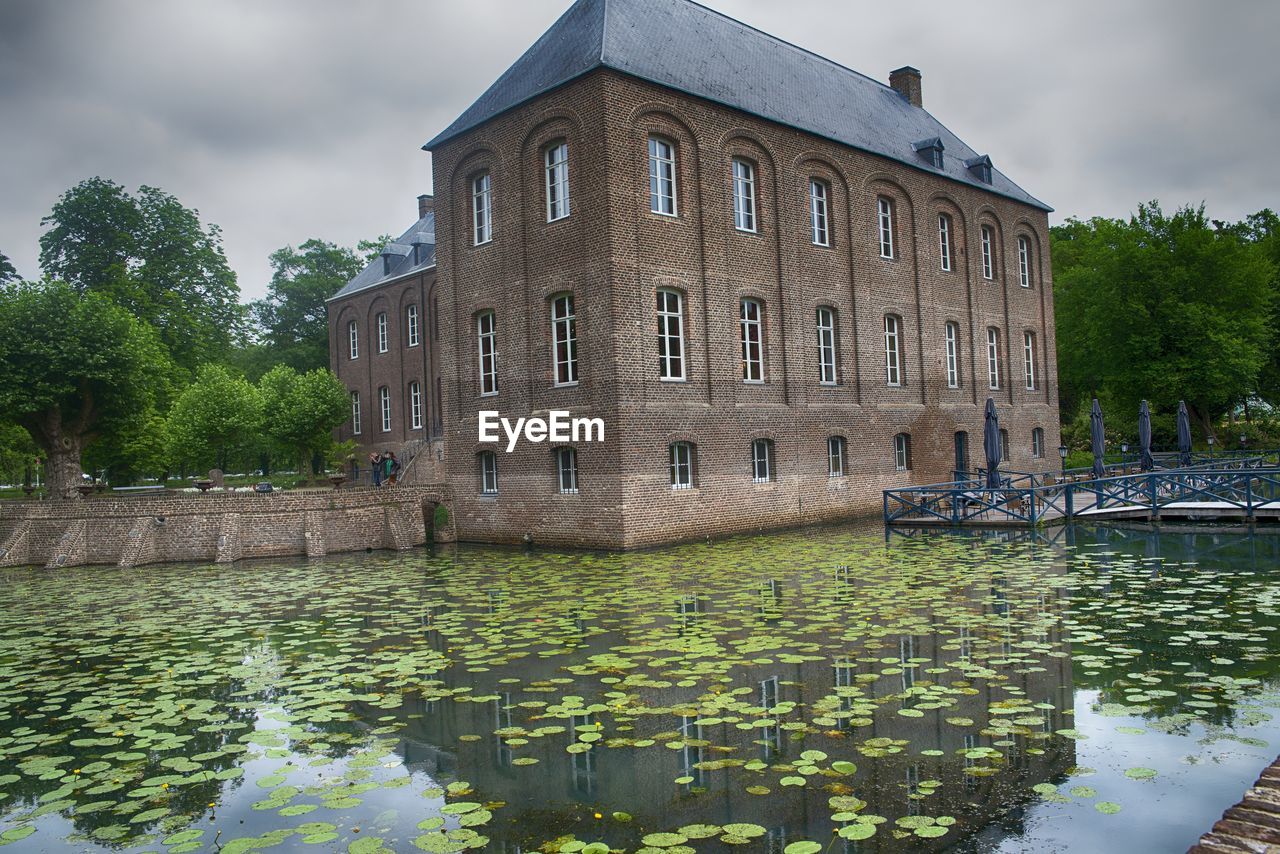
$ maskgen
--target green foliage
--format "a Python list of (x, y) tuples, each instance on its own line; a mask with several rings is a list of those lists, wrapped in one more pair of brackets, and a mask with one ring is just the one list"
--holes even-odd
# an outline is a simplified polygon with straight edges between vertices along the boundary
[(1257, 386), (1258, 395), (1273, 406), (1280, 406), (1280, 217), (1268, 208), (1247, 217), (1243, 222), (1225, 227), (1253, 246), (1271, 264), (1272, 286), (1273, 294), (1277, 295), (1272, 304), (1270, 323), (1274, 336), (1269, 356), (1260, 373)]
[(1273, 267), (1255, 247), (1230, 228), (1211, 228), (1202, 208), (1185, 207), (1167, 217), (1153, 201), (1128, 221), (1095, 218), (1086, 222), (1073, 219), (1052, 230), (1056, 312), (1062, 411), (1073, 412), (1090, 396), (1096, 393), (1112, 411), (1135, 419), (1139, 400), (1148, 399), (1156, 416), (1167, 418), (1184, 398), (1194, 418), (1207, 428), (1213, 419), (1252, 394), (1270, 354), (1273, 335), (1270, 320), (1275, 298)]
[(225, 470), (230, 460), (241, 458), (252, 450), (259, 438), (262, 426), (262, 397), (252, 384), (222, 366), (208, 365), (200, 370), (197, 380), (179, 395), (168, 417), (167, 428), (169, 455), (172, 460), (200, 468), (213, 464)]
[(154, 187), (141, 186), (136, 196), (109, 180), (96, 177), (83, 181), (62, 195), (42, 222), (50, 228), (41, 238), (40, 264), (48, 277), (66, 281), (80, 294), (103, 293), (141, 320), (154, 325), (175, 363), (192, 374), (201, 363), (226, 357), (242, 317), (236, 281), (223, 253), (221, 233), (216, 225), (203, 226), (196, 210), (186, 208), (174, 197)]
[(15, 268), (9, 258), (0, 252), (0, 284), (12, 281), (16, 281), (20, 278)]
[(364, 262), (350, 249), (312, 238), (295, 249), (291, 245), (278, 250), (270, 256), (273, 273), (267, 296), (251, 305), (252, 314), (271, 364), (283, 364), (302, 372), (328, 367), (328, 320), (325, 302), (363, 268)]
[(371, 240), (362, 240), (358, 242), (356, 251), (362, 257), (364, 266), (371, 263), (379, 258), (382, 250), (385, 246), (393, 240), (392, 235), (385, 233)]
[(298, 473), (306, 473), (311, 455), (327, 450), (332, 443), (331, 431), (346, 418), (350, 403), (347, 390), (329, 370), (323, 368), (300, 374), (288, 365), (278, 365), (261, 378), (259, 386), (264, 406), (264, 433), (280, 448), (293, 454), (299, 462)]
[(33, 470), (35, 460), (41, 455), (27, 430), (13, 424), (0, 424), (0, 483), (11, 484), (20, 484), (25, 482)]

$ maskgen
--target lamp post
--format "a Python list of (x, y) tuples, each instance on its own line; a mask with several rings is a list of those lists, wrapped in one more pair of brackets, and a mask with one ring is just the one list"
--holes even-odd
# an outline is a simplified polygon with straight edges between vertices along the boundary
[(1122, 460), (1121, 458), (1122, 473), (1127, 473), (1127, 457), (1129, 449), (1129, 445), (1126, 441), (1121, 444)]
[(1215, 442), (1214, 436), (1210, 435), (1207, 438), (1208, 449), (1210, 458), (1213, 459), (1213, 450)]
[(1064, 445), (1060, 445), (1058, 451), (1061, 461), (1061, 466), (1062, 476), (1066, 478), (1066, 462), (1068, 454), (1068, 448)]
[(1247, 440), (1247, 436), (1245, 433), (1241, 433), (1239, 437), (1240, 443), (1241, 452), (1243, 453), (1246, 449)]

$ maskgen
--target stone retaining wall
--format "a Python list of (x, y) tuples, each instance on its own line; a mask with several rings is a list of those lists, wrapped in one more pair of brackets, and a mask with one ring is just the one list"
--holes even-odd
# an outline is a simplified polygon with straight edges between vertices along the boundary
[[(232, 562), (243, 558), (305, 555), (309, 557), (371, 549), (405, 549), (426, 543), (437, 504), (452, 509), (446, 487), (400, 486), (381, 490), (365, 489), (255, 493), (219, 493), (93, 498), (63, 501), (0, 501), (0, 566), (36, 565), (54, 568), (93, 564), (112, 564), (127, 567), (150, 563), (176, 561)], [(445, 529), (432, 532), (438, 543), (455, 539), (452, 512)]]

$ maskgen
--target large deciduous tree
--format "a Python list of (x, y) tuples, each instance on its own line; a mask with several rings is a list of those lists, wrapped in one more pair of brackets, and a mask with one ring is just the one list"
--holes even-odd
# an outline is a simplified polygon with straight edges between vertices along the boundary
[(0, 284), (6, 283), (12, 281), (16, 281), (20, 278), (15, 268), (9, 258), (0, 252)]
[(1062, 409), (1073, 413), (1089, 395), (1096, 394), (1127, 411), (1135, 411), (1142, 398), (1164, 413), (1172, 412), (1182, 398), (1207, 432), (1213, 420), (1253, 392), (1270, 351), (1272, 333), (1270, 317), (1275, 297), (1271, 265), (1233, 230), (1211, 227), (1202, 208), (1185, 207), (1168, 216), (1152, 201), (1127, 221), (1095, 218), (1088, 221), (1072, 220), (1052, 230), (1055, 299)]
[(78, 293), (103, 293), (140, 319), (155, 326), (176, 364), (193, 374), (199, 364), (226, 356), (242, 318), (235, 276), (226, 262), (219, 227), (202, 225), (198, 211), (184, 207), (175, 197), (156, 188), (144, 186), (134, 196), (112, 181), (97, 177), (83, 181), (62, 195), (41, 223), (49, 228), (41, 237), (40, 263), (47, 277), (68, 282)]
[(241, 459), (253, 449), (261, 433), (262, 421), (262, 398), (255, 386), (226, 368), (218, 365), (207, 365), (200, 370), (196, 380), (177, 397), (169, 414), (166, 432), (168, 438), (170, 459), (187, 465), (201, 466), (211, 463), (224, 470), (232, 459)]
[(81, 476), (81, 455), (85, 447), (101, 436), (127, 431), (150, 412), (158, 388), (163, 385), (168, 367), (167, 356), (153, 329), (98, 293), (79, 294), (66, 283), (10, 284), (0, 287), (0, 413), (26, 430), (47, 455), (47, 483), (51, 497), (73, 497)]
[(259, 383), (264, 407), (264, 429), (268, 437), (297, 460), (299, 474), (304, 473), (312, 456), (327, 449), (332, 443), (332, 430), (348, 416), (350, 402), (347, 390), (332, 372), (322, 368), (302, 374), (285, 365), (279, 365), (263, 376)]

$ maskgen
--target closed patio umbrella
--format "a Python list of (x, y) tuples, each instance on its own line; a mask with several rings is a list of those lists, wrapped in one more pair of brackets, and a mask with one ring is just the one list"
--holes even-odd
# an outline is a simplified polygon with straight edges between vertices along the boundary
[(1177, 433), (1180, 465), (1185, 466), (1191, 465), (1192, 441), (1189, 414), (1184, 400), (1179, 402), (1177, 417)]
[(991, 489), (996, 489), (1000, 487), (999, 467), (1003, 453), (998, 417), (993, 398), (988, 398), (985, 409), (985, 417), (983, 438), (986, 461), (986, 488)]
[(1098, 400), (1094, 397), (1090, 417), (1090, 425), (1091, 447), (1094, 459), (1092, 469), (1092, 474), (1095, 479), (1105, 477), (1104, 461), (1105, 447), (1105, 435), (1103, 417)]
[(1145, 472), (1150, 471), (1154, 468), (1154, 461), (1151, 451), (1152, 427), (1148, 401), (1142, 400), (1140, 406), (1138, 421), (1138, 430), (1141, 470)]

